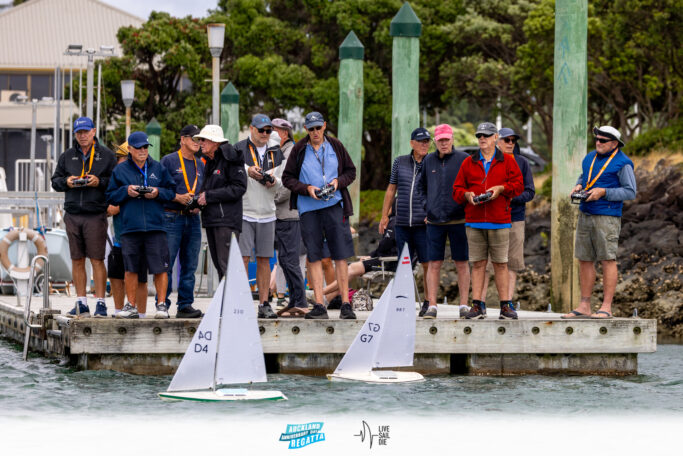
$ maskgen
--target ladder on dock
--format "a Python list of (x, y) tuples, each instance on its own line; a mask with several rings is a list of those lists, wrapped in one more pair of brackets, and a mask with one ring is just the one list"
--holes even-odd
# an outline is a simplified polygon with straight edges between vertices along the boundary
[(26, 361), (27, 359), (30, 340), (32, 330), (37, 330), (42, 329), (42, 325), (38, 324), (32, 324), (31, 321), (33, 315), (31, 311), (31, 302), (34, 291), (35, 281), (35, 265), (37, 260), (42, 260), (44, 263), (44, 269), (42, 293), (43, 297), (43, 309), (50, 309), (49, 292), (49, 259), (43, 255), (37, 255), (31, 260), (28, 292), (24, 312), (24, 324), (25, 332), (23, 352), (23, 360)]

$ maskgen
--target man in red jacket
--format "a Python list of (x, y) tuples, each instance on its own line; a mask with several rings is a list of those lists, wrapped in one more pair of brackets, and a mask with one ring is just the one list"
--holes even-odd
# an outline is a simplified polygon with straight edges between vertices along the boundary
[(504, 154), (495, 147), (498, 136), (497, 127), (488, 121), (477, 126), (476, 135), (481, 150), (464, 160), (453, 186), (453, 197), (458, 204), (465, 204), (465, 217), (469, 250), (469, 259), (472, 264), (472, 284), (473, 306), (465, 318), (470, 319), (482, 319), (486, 317), (486, 306), (481, 300), (482, 289), (488, 257), (492, 259), (495, 283), (500, 297), (500, 319), (517, 319), (517, 315), (511, 304), (509, 293), (507, 261), (511, 217), (510, 200), (523, 192), (523, 178), (515, 160), (510, 154)]

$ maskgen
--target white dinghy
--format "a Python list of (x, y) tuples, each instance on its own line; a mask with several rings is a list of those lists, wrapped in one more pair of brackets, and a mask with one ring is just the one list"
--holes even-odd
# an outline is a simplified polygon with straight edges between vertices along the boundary
[(158, 394), (162, 400), (219, 401), (262, 400), (287, 400), (286, 396), (279, 391), (252, 390), (245, 388), (216, 388), (221, 385), (244, 384), (267, 381), (264, 358), (257, 321), (257, 316), (237, 240), (233, 234), (231, 243), (226, 277), (221, 281), (209, 306), (175, 374), (167, 391)]
[(329, 380), (348, 380), (375, 383), (390, 383), (411, 382), (425, 380), (421, 374), (414, 372), (379, 370), (372, 370), (377, 368), (413, 366), (416, 318), (415, 313), (415, 288), (413, 272), (407, 244), (403, 248), (394, 279), (388, 285), (374, 309), (366, 321), (333, 374), (328, 374)]

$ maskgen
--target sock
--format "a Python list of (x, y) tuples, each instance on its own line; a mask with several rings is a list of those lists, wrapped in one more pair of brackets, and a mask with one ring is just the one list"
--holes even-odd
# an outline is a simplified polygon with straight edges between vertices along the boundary
[(430, 305), (429, 308), (429, 309), (433, 309), (431, 308), (436, 309), (437, 309), (437, 307), (435, 304), (434, 306)]
[(119, 314), (117, 313), (121, 312), (121, 309), (115, 309), (114, 311), (114, 315)]
[(147, 314), (143, 313), (139, 313), (139, 318), (145, 318), (145, 315)]
[(462, 308), (469, 309), (469, 306), (465, 305), (461, 305), (459, 306), (462, 310)]
[(81, 303), (82, 304), (87, 306), (87, 297), (83, 296), (85, 297), (77, 297), (77, 301)]
[(97, 304), (101, 304), (105, 306), (106, 307), (105, 299), (103, 298), (97, 298)]

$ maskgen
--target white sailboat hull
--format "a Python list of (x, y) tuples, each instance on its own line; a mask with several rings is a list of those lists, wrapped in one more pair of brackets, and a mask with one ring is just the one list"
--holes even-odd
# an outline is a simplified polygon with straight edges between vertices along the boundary
[(157, 394), (163, 401), (179, 401), (183, 400), (187, 401), (210, 402), (239, 401), (286, 400), (288, 399), (282, 392), (273, 390), (269, 391), (263, 390), (247, 390), (238, 392), (235, 394), (227, 394), (219, 390), (215, 391), (193, 391), (163, 392)]
[(399, 383), (423, 381), (424, 377), (420, 374), (416, 372), (392, 371), (371, 371), (363, 373), (335, 373), (326, 375), (330, 381), (357, 381), (369, 383)]

